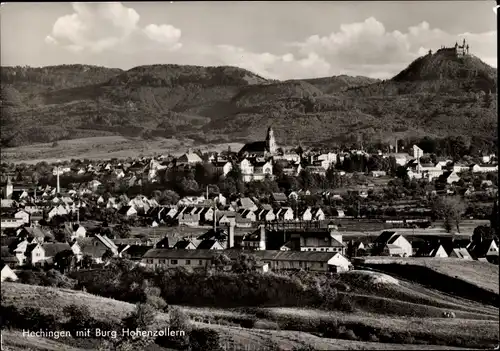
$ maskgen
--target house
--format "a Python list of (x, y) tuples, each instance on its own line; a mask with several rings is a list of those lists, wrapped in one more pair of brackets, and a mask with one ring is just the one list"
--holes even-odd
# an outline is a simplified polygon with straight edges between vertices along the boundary
[(183, 213), (179, 218), (179, 225), (192, 226), (198, 226), (200, 221), (200, 216), (196, 214), (189, 214)]
[(472, 260), (472, 258), (467, 249), (465, 248), (453, 248), (449, 254), (448, 253), (448, 257), (453, 258), (457, 258), (469, 260)]
[(182, 250), (194, 250), (198, 247), (197, 246), (198, 243), (193, 240), (185, 239), (181, 240), (179, 240), (174, 246), (173, 248), (175, 249)]
[(322, 209), (320, 208), (316, 208), (311, 211), (312, 219), (313, 220), (321, 221), (325, 220), (325, 215)]
[(275, 251), (267, 250), (255, 252), (256, 257), (265, 263), (268, 263), (271, 270), (280, 270), (301, 269), (309, 271), (326, 272), (341, 272), (348, 271), (352, 265), (350, 263), (341, 253), (315, 252), (291, 251), (285, 251), (277, 250)]
[(218, 224), (221, 225), (229, 226), (231, 225), (235, 225), (236, 221), (236, 213), (232, 211), (217, 211), (216, 215)]
[(298, 241), (298, 247), (300, 251), (332, 252), (338, 252), (345, 255), (345, 246), (342, 241), (342, 236), (337, 232), (332, 232), (316, 231), (314, 232), (305, 232), (297, 234), (291, 234), (291, 240), (292, 242), (296, 240)]
[(478, 165), (480, 164), (474, 164), (470, 166), (470, 171), (474, 173), (483, 173), (494, 172), (498, 172), (498, 165), (484, 164)]
[(322, 176), (325, 176), (326, 172), (325, 168), (321, 166), (307, 166), (306, 165), (305, 170), (311, 173), (312, 174), (318, 174)]
[(102, 259), (104, 254), (108, 251), (110, 251), (114, 257), (119, 255), (118, 248), (114, 242), (106, 236), (97, 234), (93, 237), (87, 238), (81, 238), (75, 239), (81, 249), (82, 255), (90, 255), (95, 263), (101, 263), (104, 261)]
[(370, 172), (370, 176), (371, 176), (375, 178), (382, 177), (386, 176), (386, 172), (384, 171), (372, 171)]
[(205, 239), (207, 240), (203, 240), (198, 244), (196, 249), (199, 250), (223, 250), (224, 248), (218, 240), (212, 239)]
[(292, 208), (290, 207), (282, 207), (284, 208), (280, 208), (278, 213), (276, 215), (276, 219), (280, 220), (281, 221), (290, 221), (294, 219), (294, 213)]
[(396, 162), (399, 166), (405, 166), (410, 159), (411, 158), (409, 154), (407, 153), (389, 153), (391, 154), (387, 154), (384, 158), (389, 157), (394, 157)]
[(63, 216), (68, 214), (68, 212), (65, 208), (64, 206), (60, 205), (58, 206), (52, 207), (50, 211), (47, 213), (47, 217), (49, 220), (53, 218), (55, 216)]
[(267, 176), (272, 176), (273, 172), (273, 167), (271, 162), (259, 159), (255, 159), (253, 163), (254, 172), (253, 173), (252, 180), (264, 180)]
[(313, 215), (311, 209), (311, 208), (307, 207), (309, 208), (307, 208), (298, 215), (299, 219), (305, 221), (311, 221), (313, 219)]
[(18, 210), (18, 211), (14, 213), (14, 218), (21, 220), (24, 224), (29, 224), (30, 222), (30, 213), (29, 213), (24, 210)]
[(243, 208), (238, 211), (238, 213), (239, 217), (243, 219), (247, 219), (251, 221), (251, 222), (255, 222), (257, 220), (257, 216), (255, 212), (251, 210), (243, 209)]
[(73, 252), (70, 245), (67, 243), (46, 243), (42, 245), (42, 246), (45, 253), (45, 260), (44, 260), (46, 264), (53, 264), (54, 262), (54, 257), (60, 252), (68, 250)]
[(446, 171), (441, 175), (440, 179), (442, 182), (446, 182), (448, 184), (452, 184), (459, 181), (460, 179), (456, 172), (452, 171)]
[(266, 245), (267, 241), (266, 230), (264, 225), (260, 225), (258, 229), (251, 233), (245, 234), (242, 241), (242, 246), (244, 250), (266, 250)]
[(214, 218), (214, 209), (211, 207), (206, 207), (202, 208), (199, 214), (200, 218), (201, 221), (208, 222), (213, 222)]
[(0, 249), (1, 251), (1, 260), (11, 268), (14, 268), (24, 263), (24, 256), (21, 261), (17, 256), (17, 255), (12, 252), (10, 252), (14, 250), (10, 250), (9, 246), (4, 246), (2, 245)]
[(24, 254), (26, 257), (26, 263), (27, 265), (36, 266), (41, 266), (42, 264), (45, 260), (45, 251), (41, 245), (37, 242), (33, 242), (35, 243), (29, 244), (27, 245), (26, 250)]
[(76, 238), (82, 238), (86, 237), (86, 228), (79, 224), (75, 224), (71, 225), (72, 224), (66, 224), (65, 226), (71, 240), (75, 239)]
[(413, 255), (413, 249), (411, 243), (402, 236), (397, 233), (393, 231), (383, 231), (375, 240), (373, 244), (372, 253), (373, 256), (384, 255), (395, 256), (408, 257)]
[[(325, 272), (340, 272), (349, 270), (351, 265), (349, 261), (339, 253), (328, 253), (289, 251), (279, 251), (261, 250), (253, 253), (260, 262), (268, 265), (269, 269), (279, 270), (302, 269), (310, 271)], [(204, 268), (210, 267), (215, 254), (214, 250), (182, 250), (152, 249), (145, 254), (141, 262), (144, 266), (172, 268), (181, 267)], [(226, 255), (233, 261), (237, 259), (240, 254), (239, 250), (221, 250), (220, 252)]]
[(431, 244), (425, 245), (418, 250), (415, 255), (417, 257), (433, 257), (444, 258), (449, 257), (445, 249), (442, 244), (438, 243), (434, 244)]
[(122, 206), (120, 210), (118, 211), (118, 215), (129, 217), (136, 216), (138, 213), (136, 209), (134, 207), (130, 206)]
[(0, 281), (3, 282), (7, 280), (15, 281), (19, 280), (17, 276), (7, 263), (3, 262), (1, 264), (0, 262), (1, 273), (1, 277)]
[(155, 248), (159, 248), (157, 249), (163, 248), (163, 249), (167, 248), (171, 248), (171, 241), (168, 236), (166, 236), (156, 243)]
[(231, 171), (233, 167), (231, 162), (227, 161), (214, 161), (212, 163), (215, 169), (216, 173), (221, 175), (225, 176)]
[(262, 209), (258, 214), (258, 220), (268, 222), (276, 220), (276, 217), (274, 213), (273, 209)]
[(495, 261), (498, 262), (499, 249), (498, 244), (494, 239), (487, 239), (477, 243), (471, 243), (467, 249), (473, 258), (477, 259), (484, 258), (491, 262)]
[(272, 196), (272, 201), (276, 203), (284, 203), (288, 201), (288, 200), (287, 196), (283, 193), (272, 193), (271, 198)]
[(189, 148), (188, 152), (181, 156), (177, 159), (177, 164), (180, 165), (193, 165), (198, 163), (202, 163), (203, 161), (199, 155), (195, 153), (193, 153)]
[(183, 267), (204, 268), (211, 266), (215, 254), (214, 250), (188, 250), (182, 249), (174, 250), (160, 249), (156, 248), (150, 250), (145, 253), (141, 261), (142, 264), (147, 266), (171, 268)]
[(6, 217), (5, 215), (0, 217), (0, 226), (1, 230), (3, 230), (9, 228), (17, 228), (25, 224), (22, 219), (16, 218), (15, 219), (13, 215), (7, 216)]
[(89, 190), (90, 188), (95, 193), (102, 184), (100, 181), (96, 180), (93, 180), (88, 183)]
[(258, 210), (258, 206), (249, 198), (248, 197), (244, 197), (239, 199), (238, 199), (236, 203), (239, 209), (243, 209), (252, 211), (256, 211)]
[(120, 255), (120, 256), (125, 257), (133, 261), (140, 261), (146, 253), (148, 251), (154, 248), (153, 246), (139, 245), (126, 245), (120, 248), (119, 247)]

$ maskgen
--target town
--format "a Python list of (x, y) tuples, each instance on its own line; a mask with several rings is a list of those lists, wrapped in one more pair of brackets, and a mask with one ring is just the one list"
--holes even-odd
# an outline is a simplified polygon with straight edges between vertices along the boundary
[[(340, 272), (352, 269), (351, 259), (362, 256), (424, 257), (447, 257), (482, 260), (498, 264), (498, 241), (489, 221), (497, 210), (498, 168), (496, 155), (483, 155), (476, 164), (441, 158), (425, 153), (417, 144), (407, 148), (409, 153), (399, 152), (397, 143), (386, 152), (380, 150), (372, 154), (362, 150), (334, 151), (304, 150), (300, 147), (285, 151), (277, 143), (273, 130), (269, 127), (265, 141), (246, 144), (240, 151), (202, 154), (189, 150), (181, 157), (164, 156), (134, 160), (112, 160), (101, 162), (74, 160), (51, 165), (42, 162), (33, 166), (3, 164), (2, 175), (4, 179), (1, 222), (2, 234), (2, 279), (16, 277), (16, 270), (31, 267), (57, 267), (63, 271), (95, 267), (114, 257), (125, 257), (146, 266), (209, 268), (216, 252), (224, 252), (234, 261), (240, 251), (253, 252), (260, 263), (258, 270), (300, 269), (323, 272)], [(484, 224), (461, 229), (461, 223), (480, 221)]]
[(490, 4), (474, 1), (455, 2), (450, 17), (450, 7), (433, 2), (292, 2), (285, 5), (263, 1), (220, 4), (181, 2), (120, 3), (116, 2), (32, 4), (10, 3), (2, 8), (2, 52), (0, 114), (0, 269), (1, 273), (0, 342), (2, 350), (129, 351), (222, 351), (245, 350), (286, 351), (349, 350), (490, 350), (499, 348), (499, 258), (497, 25)]

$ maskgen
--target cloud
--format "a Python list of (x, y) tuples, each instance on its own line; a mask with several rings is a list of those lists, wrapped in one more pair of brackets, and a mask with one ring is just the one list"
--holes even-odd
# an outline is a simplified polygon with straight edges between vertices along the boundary
[(455, 42), (466, 38), (470, 46), (470, 52), (492, 66), (497, 66), (496, 43), (497, 32), (452, 34), (431, 26), (427, 21), (400, 30), (388, 31), (382, 23), (372, 16), (361, 22), (341, 24), (338, 29), (327, 35), (312, 34), (297, 42), (285, 43), (276, 38), (276, 48), (285, 48), (284, 52), (249, 50), (244, 44), (220, 45), (210, 45), (194, 37), (181, 44), (181, 30), (169, 24), (157, 24), (151, 23), (139, 26), (140, 15), (133, 9), (118, 3), (74, 3), (73, 7), (74, 13), (60, 17), (55, 21), (51, 33), (44, 38), (47, 45), (56, 45), (78, 54), (78, 58), (87, 57), (95, 62), (104, 62), (109, 66), (128, 68), (138, 65), (157, 63), (167, 63), (205, 65), (231, 65), (247, 69), (267, 78), (277, 79), (310, 78), (345, 74), (350, 75), (360, 75), (383, 79), (390, 78), (398, 73), (418, 57), (427, 54), (429, 49), (438, 50), (442, 45), (453, 46)]
[(277, 55), (266, 52), (264, 53), (257, 53), (248, 51), (243, 48), (227, 45), (218, 45), (217, 50), (214, 54), (218, 57), (219, 64), (237, 66), (251, 71), (267, 78), (276, 79), (284, 79), (301, 77), (322, 76), (328, 75), (330, 70), (330, 64), (316, 54), (312, 53), (305, 57), (297, 60), (294, 55), (290, 53), (282, 55)]
[(308, 55), (315, 54), (332, 64), (332, 74), (341, 74), (347, 72), (358, 71), (360, 75), (366, 75), (378, 78), (384, 75), (386, 79), (396, 74), (416, 58), (427, 53), (429, 49), (438, 50), (442, 45), (453, 46), (455, 42), (466, 38), (471, 48), (471, 53), (486, 60), (491, 64), (496, 60), (496, 31), (475, 34), (467, 33), (456, 35), (443, 31), (438, 28), (431, 28), (430, 24), (425, 21), (415, 26), (408, 27), (405, 32), (397, 31), (387, 31), (382, 23), (371, 17), (362, 22), (340, 25), (340, 31), (334, 32), (327, 36), (312, 35), (301, 42), (288, 43), (288, 47), (295, 47), (301, 55)]
[(73, 52), (87, 51), (93, 53), (99, 53), (109, 50), (125, 51), (136, 50), (137, 46), (144, 48), (159, 44), (161, 49), (176, 50), (180, 48), (181, 30), (166, 24), (150, 24), (141, 29), (138, 25), (140, 16), (134, 9), (126, 7), (120, 3), (72, 3), (74, 13), (60, 17), (55, 21), (51, 33), (44, 39), (47, 44), (62, 46)]

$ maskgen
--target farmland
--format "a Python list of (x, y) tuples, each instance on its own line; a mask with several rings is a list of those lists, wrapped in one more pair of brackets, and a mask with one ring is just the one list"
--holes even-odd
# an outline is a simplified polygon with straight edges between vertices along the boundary
[(102, 160), (114, 158), (124, 159), (130, 157), (135, 158), (145, 156), (150, 156), (160, 154), (170, 154), (178, 156), (187, 151), (190, 147), (202, 150), (220, 151), (225, 150), (229, 147), (234, 150), (238, 150), (243, 145), (238, 143), (216, 144), (196, 145), (192, 139), (185, 139), (179, 140), (173, 137), (168, 139), (162, 138), (157, 138), (150, 140), (145, 140), (138, 138), (112, 135), (106, 136), (65, 140), (60, 140), (56, 143), (49, 143), (33, 144), (10, 148), (6, 148), (2, 153), (4, 162), (8, 162), (33, 164), (44, 161), (49, 162), (64, 161), (76, 158), (94, 160)]

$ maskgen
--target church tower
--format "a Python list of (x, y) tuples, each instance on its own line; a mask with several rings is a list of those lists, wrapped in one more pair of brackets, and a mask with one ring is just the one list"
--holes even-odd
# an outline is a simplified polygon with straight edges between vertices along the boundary
[(266, 148), (269, 153), (273, 155), (276, 154), (277, 150), (276, 139), (275, 141), (274, 132), (272, 128), (273, 127), (269, 127), (267, 132), (266, 141)]

